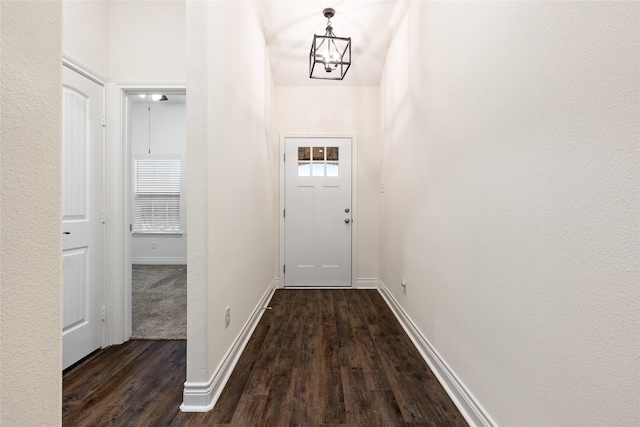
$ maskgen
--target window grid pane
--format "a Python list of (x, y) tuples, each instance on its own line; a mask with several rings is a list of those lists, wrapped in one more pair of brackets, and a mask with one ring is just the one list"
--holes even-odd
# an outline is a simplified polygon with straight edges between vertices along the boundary
[(312, 175), (315, 176), (324, 176), (324, 163), (322, 162), (314, 162), (312, 166)]
[(338, 161), (339, 159), (339, 147), (327, 147), (326, 150), (326, 157), (327, 161)]
[(308, 162), (299, 162), (298, 165), (298, 176), (311, 176), (310, 163)]
[(311, 159), (310, 151), (310, 147), (298, 147), (298, 160), (301, 161), (310, 161)]
[(339, 176), (339, 147), (298, 147), (298, 176), (324, 176), (335, 177)]

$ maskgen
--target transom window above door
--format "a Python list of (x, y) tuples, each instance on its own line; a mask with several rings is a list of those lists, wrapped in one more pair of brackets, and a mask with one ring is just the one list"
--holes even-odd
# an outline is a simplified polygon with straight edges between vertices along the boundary
[(298, 147), (298, 176), (322, 176), (335, 177), (339, 176), (339, 147), (314, 147), (309, 146), (305, 147)]

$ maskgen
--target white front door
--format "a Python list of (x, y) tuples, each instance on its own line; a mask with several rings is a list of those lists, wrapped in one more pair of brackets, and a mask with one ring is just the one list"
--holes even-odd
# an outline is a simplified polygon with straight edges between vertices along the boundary
[(62, 254), (63, 260), (63, 311), (62, 328), (63, 350), (63, 370), (102, 346), (103, 336), (102, 316), (103, 262), (103, 133), (102, 128), (103, 106), (103, 86), (64, 66), (63, 71), (63, 216), (62, 220), (63, 242)]
[(351, 183), (352, 176), (351, 165), (352, 147), (351, 138), (316, 137), (312, 138), (285, 138), (285, 161), (284, 264), (284, 287), (350, 287), (351, 283), (352, 223)]

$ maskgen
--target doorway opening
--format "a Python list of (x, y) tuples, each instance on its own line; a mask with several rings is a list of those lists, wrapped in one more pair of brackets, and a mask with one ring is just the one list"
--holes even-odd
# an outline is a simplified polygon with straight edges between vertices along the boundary
[(126, 263), (131, 295), (130, 323), (132, 339), (186, 339), (187, 231), (187, 196), (186, 173), (187, 169), (186, 130), (186, 91), (157, 87), (125, 90), (125, 115), (127, 146), (125, 179), (127, 191), (129, 232), (128, 236), (129, 246)]

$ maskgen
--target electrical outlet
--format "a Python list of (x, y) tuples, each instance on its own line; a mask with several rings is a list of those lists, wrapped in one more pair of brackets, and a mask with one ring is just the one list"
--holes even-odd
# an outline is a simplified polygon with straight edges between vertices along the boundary
[(155, 241), (151, 241), (151, 249), (155, 249), (156, 247), (156, 243)]
[(229, 326), (230, 322), (230, 307), (227, 307), (225, 311), (225, 328), (227, 328)]

